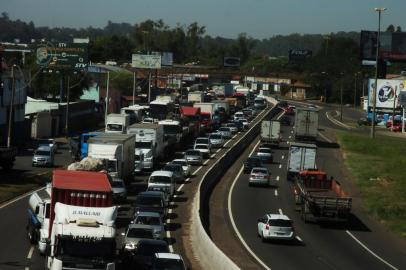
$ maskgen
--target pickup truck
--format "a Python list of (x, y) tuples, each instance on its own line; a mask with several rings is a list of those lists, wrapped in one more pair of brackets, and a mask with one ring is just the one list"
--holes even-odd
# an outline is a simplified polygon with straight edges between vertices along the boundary
[(17, 154), (17, 148), (15, 147), (0, 147), (0, 167), (1, 167), (5, 170), (11, 170), (14, 165), (15, 158)]
[(309, 170), (305, 171), (301, 171), (298, 178), (296, 180), (294, 186), (294, 193), (295, 201), (299, 208), (302, 220), (306, 222), (312, 219), (317, 221), (322, 220), (347, 222), (348, 220), (352, 204), (352, 198), (347, 195), (342, 188), (339, 182), (333, 179), (334, 178), (327, 179), (327, 175), (325, 172), (316, 170)]

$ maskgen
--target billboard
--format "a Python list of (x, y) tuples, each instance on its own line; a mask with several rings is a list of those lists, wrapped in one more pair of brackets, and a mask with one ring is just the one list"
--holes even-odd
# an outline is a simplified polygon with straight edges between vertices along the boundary
[(288, 51), (289, 55), (289, 64), (302, 64), (306, 62), (307, 58), (310, 58), (312, 55), (312, 51), (310, 50), (298, 50), (292, 49)]
[[(377, 83), (376, 104), (376, 109), (393, 109), (394, 103), (395, 101), (395, 108), (399, 108), (400, 106), (399, 98), (400, 92), (406, 91), (405, 87), (406, 81), (402, 80), (398, 80), (378, 79)], [(368, 84), (368, 106), (371, 107), (373, 106), (373, 94), (375, 79), (369, 79)], [(396, 96), (396, 101), (395, 99)]]
[(238, 57), (224, 57), (223, 62), (223, 66), (226, 67), (240, 67), (240, 58)]
[(160, 69), (161, 67), (161, 56), (159, 55), (149, 55), (133, 54), (132, 57), (132, 67), (136, 68), (151, 69)]
[(88, 65), (88, 44), (70, 43), (59, 43), (55, 44), (48, 43), (44, 44), (37, 45), (36, 50), (36, 62), (40, 67), (45, 68), (57, 70), (76, 69), (85, 69)]
[[(406, 62), (406, 32), (381, 32), (380, 37), (380, 43), (379, 58), (383, 60), (387, 60), (393, 62)], [(360, 42), (360, 58), (363, 60), (376, 60), (377, 31), (361, 31)]]
[(161, 65), (164, 66), (173, 66), (173, 53), (171, 52), (162, 52)]

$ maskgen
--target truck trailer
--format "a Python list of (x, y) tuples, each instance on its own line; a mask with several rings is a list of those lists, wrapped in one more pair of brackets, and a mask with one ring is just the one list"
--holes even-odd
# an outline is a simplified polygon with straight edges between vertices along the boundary
[(313, 144), (308, 144), (292, 142), (289, 148), (287, 168), (287, 180), (292, 180), (299, 176), (300, 171), (317, 169), (316, 160), (317, 146)]
[(313, 108), (297, 108), (295, 116), (295, 127), (294, 132), (295, 140), (312, 141), (316, 141), (318, 133), (318, 110)]
[(261, 123), (261, 141), (264, 142), (270, 143), (275, 145), (278, 146), (281, 140), (281, 126), (280, 121), (276, 120), (263, 120)]

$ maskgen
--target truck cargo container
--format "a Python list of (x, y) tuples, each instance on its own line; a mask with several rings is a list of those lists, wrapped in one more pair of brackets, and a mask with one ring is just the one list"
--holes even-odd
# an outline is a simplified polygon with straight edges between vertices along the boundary
[(117, 178), (127, 181), (132, 180), (132, 176), (134, 172), (135, 160), (135, 148), (136, 136), (129, 134), (104, 134), (88, 139), (88, 156), (93, 158), (102, 159), (105, 163), (106, 169), (111, 176)]
[(129, 125), (129, 115), (123, 114), (110, 114), (108, 115), (107, 115), (105, 131), (106, 133), (110, 133), (125, 134)]
[(327, 175), (325, 172), (313, 170), (306, 170), (300, 172), (299, 176), (296, 180), (294, 186), (294, 191), (295, 201), (298, 206), (301, 213), (301, 218), (306, 222), (312, 219), (318, 221), (322, 220), (335, 221), (348, 221), (352, 204), (352, 199), (344, 191), (340, 183), (332, 178), (327, 179)]
[(281, 140), (281, 128), (280, 121), (274, 120), (263, 120), (261, 123), (261, 141), (264, 142), (270, 143), (275, 145), (278, 146)]
[(300, 171), (307, 170), (312, 170), (317, 169), (316, 160), (317, 146), (313, 144), (308, 144), (292, 142), (289, 148), (287, 168), (287, 180), (291, 180), (297, 177)]
[(204, 98), (204, 94), (203, 92), (199, 92), (195, 91), (197, 92), (189, 92), (188, 95), (188, 102), (190, 102), (195, 103), (195, 102), (199, 103), (203, 102)]
[(295, 124), (294, 135), (296, 140), (306, 140), (315, 141), (317, 137), (318, 133), (318, 110), (313, 108), (297, 108), (295, 116)]
[(224, 87), (224, 93), (225, 97), (232, 97), (235, 91), (234, 90), (234, 85), (232, 84), (225, 84)]

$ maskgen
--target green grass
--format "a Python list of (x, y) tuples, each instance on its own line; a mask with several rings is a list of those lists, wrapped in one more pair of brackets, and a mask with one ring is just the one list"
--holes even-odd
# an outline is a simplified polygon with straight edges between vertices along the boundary
[(16, 178), (8, 177), (3, 177), (0, 181), (0, 203), (10, 200), (23, 194), (43, 186), (45, 186), (45, 183), (50, 181), (51, 172), (47, 172), (47, 173), (39, 175), (33, 175), (20, 177)]
[(395, 138), (384, 136), (378, 136), (374, 139), (369, 138), (369, 136), (345, 132), (340, 132), (337, 135), (341, 147), (345, 154), (345, 160), (346, 164), (350, 169), (361, 191), (362, 196), (369, 213), (383, 223), (389, 228), (406, 238), (406, 139)]

